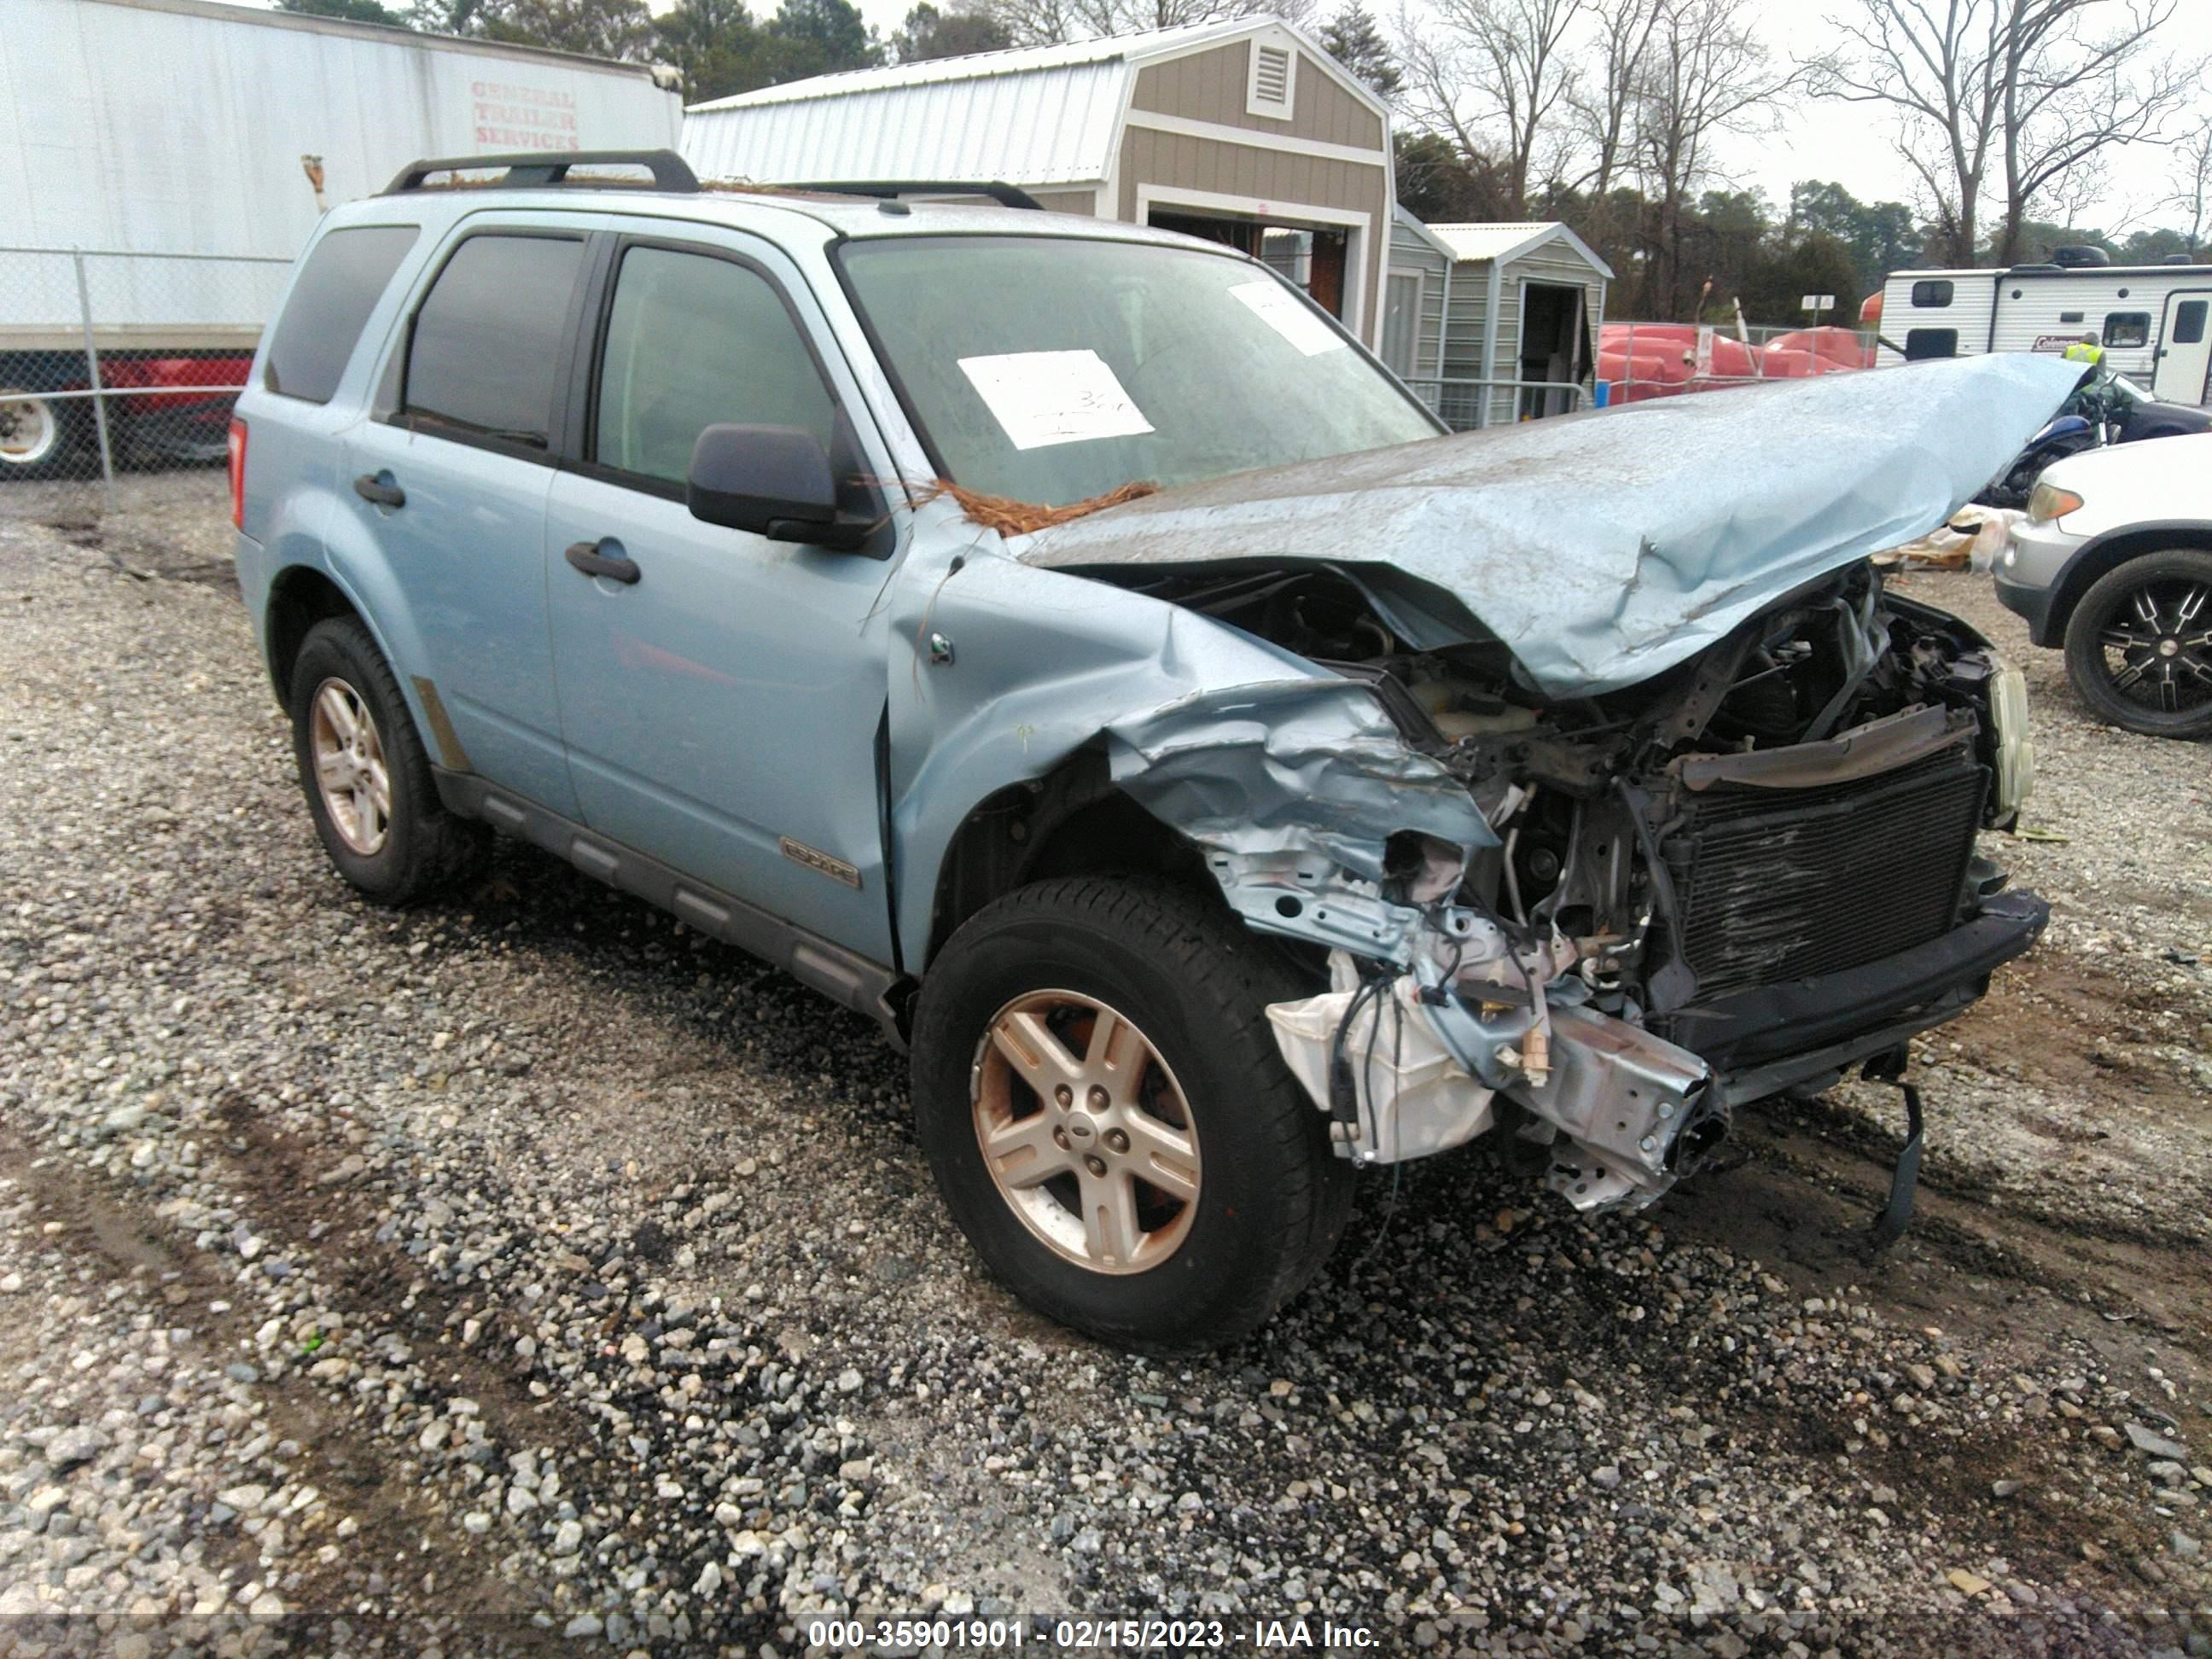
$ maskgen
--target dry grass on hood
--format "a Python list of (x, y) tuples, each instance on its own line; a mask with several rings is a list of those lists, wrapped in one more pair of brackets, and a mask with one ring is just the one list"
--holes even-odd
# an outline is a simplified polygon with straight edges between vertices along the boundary
[(941, 497), (951, 498), (969, 520), (1006, 537), (1030, 534), (1158, 493), (1159, 486), (1149, 482), (1133, 482), (1101, 495), (1055, 507), (972, 490), (941, 478), (918, 490), (907, 490), (908, 506), (918, 507)]

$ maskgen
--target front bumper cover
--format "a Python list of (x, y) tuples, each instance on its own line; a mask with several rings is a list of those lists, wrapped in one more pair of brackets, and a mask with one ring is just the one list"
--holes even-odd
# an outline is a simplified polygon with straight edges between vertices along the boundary
[[(1530, 1042), (1528, 1012), (1470, 1000), (1456, 988), (1443, 996), (1411, 994), (1409, 980), (1394, 984), (1397, 1030), (1365, 1020), (1347, 990), (1269, 1008), (1285, 1059), (1321, 1108), (1339, 1121), (1338, 1140), (1356, 1160), (1380, 1162), (1425, 1154), (1473, 1139), (1515, 1106), (1515, 1133), (1548, 1164), (1546, 1182), (1579, 1210), (1643, 1206), (1698, 1167), (1723, 1135), (1731, 1109), (1814, 1079), (1832, 1080), (1856, 1062), (1899, 1048), (1911, 1036), (1954, 1018), (1985, 993), (1992, 970), (2028, 951), (2048, 921), (2049, 904), (2030, 892), (1993, 894), (1961, 925), (1928, 944), (1856, 969), (1747, 990), (1669, 1015), (1671, 1040), (1564, 995), (1550, 1003), (1547, 1069), (1537, 1079), (1498, 1066), (1504, 1042)], [(1369, 1060), (1381, 1035), (1385, 1053), (1419, 1056), (1418, 1066), (1376, 1066)], [(1425, 1029), (1410, 1050), (1399, 1036), (1408, 1020)], [(1553, 988), (1569, 992), (1577, 982), (1565, 976)]]
[(1933, 941), (1874, 963), (1831, 974), (1751, 988), (1668, 1015), (1672, 1034), (1721, 1073), (1745, 1073), (1785, 1065), (1790, 1056), (1812, 1054), (1912, 1020), (1922, 1012), (1962, 1008), (1985, 993), (1990, 972), (2030, 949), (2048, 922), (2050, 904), (2035, 894), (2014, 890), (1984, 897), (1974, 915)]
[(2056, 643), (2049, 636), (2049, 619), (2054, 596), (2050, 586), (2008, 581), (2001, 571), (1994, 578), (1994, 588), (2000, 603), (2027, 622), (2031, 642), (2042, 647)]

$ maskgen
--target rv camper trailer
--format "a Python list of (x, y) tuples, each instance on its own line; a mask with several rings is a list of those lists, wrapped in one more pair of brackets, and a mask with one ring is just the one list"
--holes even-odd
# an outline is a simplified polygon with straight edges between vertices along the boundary
[(2084, 340), (2101, 345), (2106, 362), (2165, 400), (2195, 405), (2208, 402), (2208, 370), (2212, 370), (2212, 264), (2126, 266), (2103, 264), (2101, 249), (2060, 249), (2054, 263), (1988, 269), (1901, 270), (1890, 274), (1868, 320), (1880, 324), (1880, 364), (1999, 351), (2059, 353)]

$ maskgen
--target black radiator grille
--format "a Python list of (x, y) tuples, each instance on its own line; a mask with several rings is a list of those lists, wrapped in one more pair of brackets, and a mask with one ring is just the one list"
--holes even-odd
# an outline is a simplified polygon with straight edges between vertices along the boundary
[(1954, 927), (1987, 786), (1987, 774), (1961, 745), (1873, 779), (1790, 792), (1723, 786), (1693, 798), (1690, 822), (1662, 846), (1679, 908), (1677, 950), (1697, 976), (1697, 1001), (1748, 988), (1848, 969), (1929, 943)]

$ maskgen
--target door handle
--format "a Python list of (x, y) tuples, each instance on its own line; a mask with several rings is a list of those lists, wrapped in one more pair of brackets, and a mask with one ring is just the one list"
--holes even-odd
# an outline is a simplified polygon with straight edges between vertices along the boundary
[(635, 562), (624, 556), (601, 554), (599, 548), (611, 544), (619, 547), (609, 538), (602, 541), (583, 541), (570, 544), (565, 550), (565, 558), (573, 568), (590, 576), (603, 577), (623, 584), (635, 584), (642, 573)]
[(381, 507), (398, 508), (404, 505), (406, 498), (404, 490), (395, 483), (387, 482), (379, 475), (363, 474), (353, 480), (353, 489), (362, 499)]

